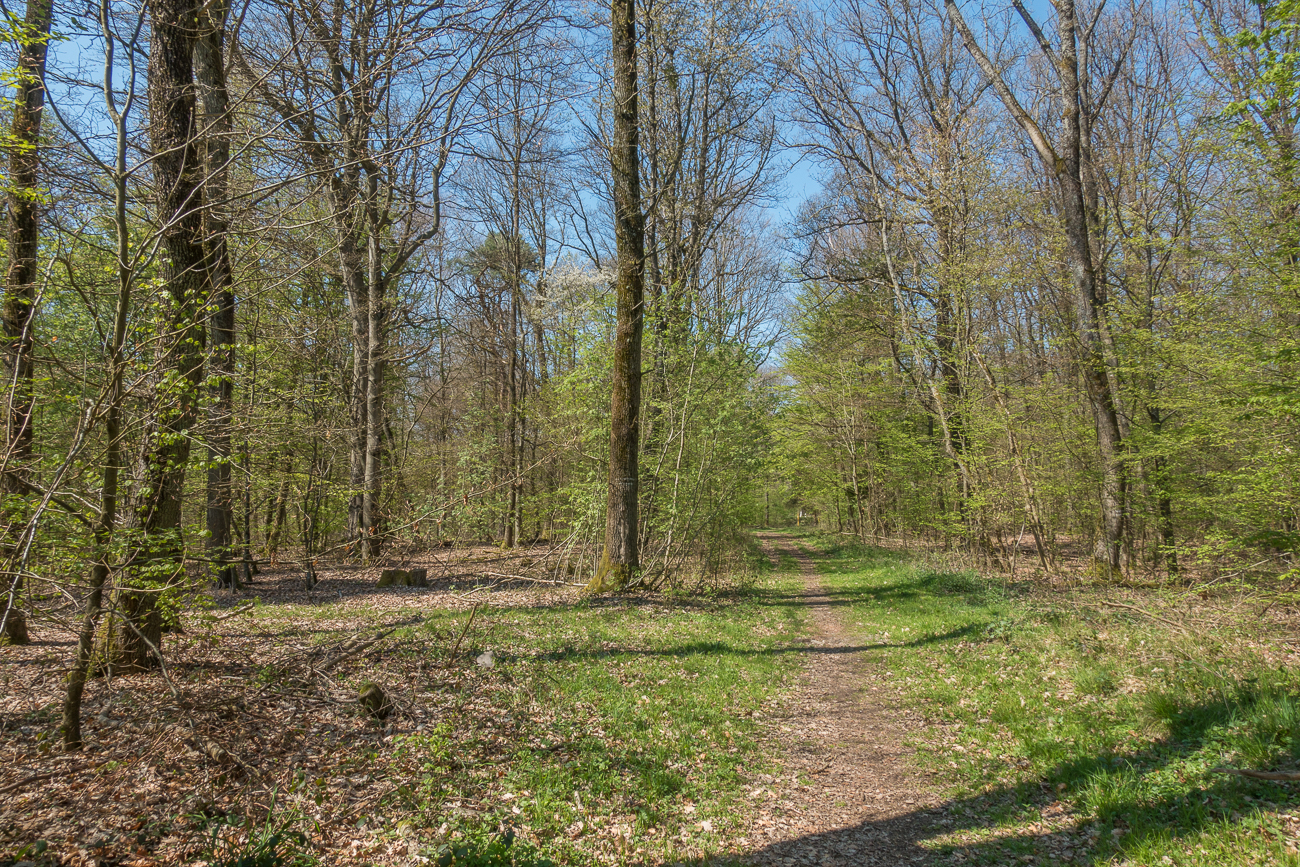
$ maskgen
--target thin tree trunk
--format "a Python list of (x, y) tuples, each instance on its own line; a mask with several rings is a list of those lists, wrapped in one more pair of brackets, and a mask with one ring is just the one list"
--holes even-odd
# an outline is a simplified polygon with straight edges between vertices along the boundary
[(288, 499), (290, 490), (293, 455), (289, 453), (285, 455), (281, 481), (271, 507), (267, 522), (268, 528), (266, 539), (266, 555), (272, 564), (276, 564), (287, 512)]
[[(44, 81), (48, 41), (52, 20), (52, 0), (28, 0), (21, 38), (10, 150), (8, 208), (9, 260), (3, 307), (4, 371), (8, 391), (4, 472), (0, 476), (0, 496), (4, 496), (5, 551), (12, 554), (28, 514), (23, 499), (26, 492), (25, 478), (32, 456), (33, 433), (32, 422), (34, 365), (33, 360), (39, 226), (38, 202), (39, 178), (39, 143), (45, 92)], [(21, 604), (22, 574), (16, 569), (2, 580), (8, 585), (0, 602), (1, 634), (11, 644), (29, 643), (26, 615)]]
[(380, 554), (382, 539), (380, 507), (383, 475), (384, 406), (383, 408), (386, 346), (386, 292), (385, 279), (381, 269), (381, 252), (377, 227), (372, 230), (369, 244), (370, 262), (368, 321), (368, 362), (366, 400), (366, 443), (362, 524), (364, 539), (362, 550), (364, 560), (372, 563)]
[[(1177, 540), (1174, 526), (1172, 500), (1169, 491), (1167, 472), (1164, 460), (1157, 456), (1152, 459), (1152, 476), (1157, 492), (1159, 554), (1157, 560), (1163, 559), (1169, 577), (1173, 578), (1181, 574), (1177, 554)], [(1165, 419), (1161, 409), (1154, 405), (1148, 405), (1147, 411), (1155, 438), (1159, 441), (1162, 433)]]
[(349, 481), (352, 492), (348, 507), (348, 537), (355, 546), (354, 553), (360, 555), (365, 532), (365, 525), (363, 513), (368, 429), (368, 388), (370, 367), (369, 346), (369, 292), (355, 243), (346, 226), (340, 226), (340, 258), (350, 306), (352, 331), (353, 362), (349, 392), (349, 418), (351, 426), (349, 441)]
[(644, 236), (645, 222), (640, 203), (635, 0), (613, 0), (611, 25), (614, 86), (614, 117), (611, 155), (617, 256), (616, 297), (616, 328), (612, 375), (611, 428), (608, 505), (605, 545), (600, 564), (587, 589), (594, 592), (626, 588), (639, 572), (638, 526), (641, 348), (644, 317)]
[[(1100, 499), (1103, 539), (1094, 556), (1098, 568), (1110, 575), (1122, 571), (1123, 544), (1126, 533), (1125, 504), (1127, 478), (1124, 462), (1124, 443), (1106, 354), (1104, 311), (1099, 290), (1082, 169), (1085, 150), (1085, 119), (1082, 115), (1077, 16), (1075, 0), (1054, 0), (1059, 44), (1054, 52), (1047, 51), (1059, 82), (1059, 148), (1054, 148), (1044, 131), (1019, 102), (1003, 76), (980, 47), (954, 0), (944, 0), (948, 14), (974, 60), (1034, 147), (1044, 165), (1049, 182), (1059, 190), (1062, 224), (1066, 240), (1066, 261), (1075, 295), (1076, 331), (1087, 396), (1093, 416), (1102, 471)], [(1021, 16), (1032, 22), (1026, 9), (1018, 6)], [(1032, 23), (1035, 37), (1043, 41), (1041, 31)]]
[[(67, 680), (61, 726), (65, 752), (82, 747), (80, 724), (81, 700), (93, 657), (95, 634), (103, 603), (103, 592), (110, 573), (119, 494), (119, 479), (123, 467), (122, 428), (122, 409), (126, 363), (124, 352), (134, 276), (130, 258), (130, 229), (127, 212), (127, 118), (134, 101), (134, 89), (128, 89), (120, 111), (111, 96), (107, 99), (116, 129), (114, 175), (117, 291), (112, 337), (108, 350), (108, 383), (104, 412), (106, 447), (100, 497), (100, 515), (93, 532), (90, 587), (78, 637), (77, 654)], [(105, 66), (105, 93), (114, 93), (111, 76), (113, 64)], [(108, 5), (106, 1), (101, 7), (101, 27), (108, 29)]]
[(1098, 552), (1097, 563), (1113, 574), (1122, 569), (1122, 549), (1125, 532), (1124, 509), (1127, 482), (1123, 464), (1123, 442), (1105, 354), (1103, 311), (1100, 301), (1082, 178), (1082, 121), (1079, 100), (1079, 82), (1076, 9), (1074, 2), (1061, 1), (1057, 7), (1060, 54), (1062, 136), (1059, 160), (1062, 165), (1057, 175), (1062, 195), (1062, 214), (1067, 240), (1068, 265), (1076, 293), (1077, 328), (1083, 356), (1081, 360), (1089, 401), (1092, 408), (1102, 467), (1101, 508), (1105, 550)]

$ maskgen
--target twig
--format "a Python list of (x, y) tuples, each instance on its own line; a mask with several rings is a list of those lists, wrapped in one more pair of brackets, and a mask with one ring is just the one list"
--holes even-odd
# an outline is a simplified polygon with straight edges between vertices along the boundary
[(527, 576), (511, 574), (498, 573), (487, 571), (477, 573), (499, 578), (551, 585), (568, 586), (585, 586), (585, 584), (535, 578)]
[(67, 769), (61, 769), (61, 770), (30, 776), (17, 781), (16, 782), (0, 788), (0, 795), (4, 795), (22, 788), (27, 785), (65, 774)]
[(457, 640), (457, 641), (443, 668), (449, 668), (455, 660), (462, 642), (465, 636), (472, 625), (481, 602), (476, 601), (466, 624)]
[(327, 671), (345, 659), (355, 655), (381, 641), (406, 624), (398, 624), (373, 638), (339, 653), (322, 664), (316, 670), (319, 674)]
[(229, 619), (246, 612), (257, 606), (255, 601), (250, 601), (232, 610), (219, 615), (214, 615), (203, 618), (204, 622), (212, 623), (219, 622)]

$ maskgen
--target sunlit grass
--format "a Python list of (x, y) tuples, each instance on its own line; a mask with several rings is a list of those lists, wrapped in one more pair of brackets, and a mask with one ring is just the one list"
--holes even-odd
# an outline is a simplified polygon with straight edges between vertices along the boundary
[(967, 572), (953, 572), (884, 551), (856, 549), (821, 539), (824, 580), (846, 604), (845, 616), (864, 637), (886, 646), (875, 652), (896, 674), (908, 702), (919, 704), (934, 725), (918, 739), (921, 763), (949, 792), (959, 816), (967, 809), (973, 816), (938, 848), (969, 863), (1006, 863), (1011, 854), (1073, 862), (1168, 865), (1297, 864), (1297, 784), (1264, 782), (1213, 772), (1217, 768), (1294, 768), (1300, 757), (1300, 678), (1293, 666), (1255, 640), (1252, 623), (1226, 620), (1215, 630), (1179, 629), (1129, 611), (1107, 609), (1093, 599), (1033, 593)]
[[(499, 723), (471, 733), (432, 732), (408, 739), (406, 749), (423, 762), (425, 779), (413, 781), (400, 792), (403, 809), (415, 811), (421, 829), (434, 829), (445, 823), (466, 834), (509, 826), (537, 852), (559, 863), (695, 860), (725, 851), (751, 811), (744, 778), (771, 765), (756, 712), (788, 686), (799, 656), (789, 651), (802, 630), (803, 612), (794, 596), (799, 579), (779, 574), (762, 577), (756, 586), (706, 599), (645, 598), (578, 600), (574, 604), (486, 611), (461, 653), (466, 660), (490, 649), (495, 662), (474, 700), (490, 702)], [(497, 756), (491, 763), (458, 763), (456, 752)]]

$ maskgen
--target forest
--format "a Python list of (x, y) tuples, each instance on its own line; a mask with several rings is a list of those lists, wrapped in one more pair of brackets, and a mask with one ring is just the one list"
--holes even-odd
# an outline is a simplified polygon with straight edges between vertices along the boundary
[[(0, 864), (708, 864), (877, 863), (1300, 864), (1300, 685), (1294, 664), (1300, 573), (1300, 10), (1297, 0), (618, 0), (29, 0), (0, 8), (3, 170), (0, 533)], [(879, 765), (837, 749), (821, 789), (813, 735), (786, 734), (801, 716), (840, 734), (866, 729), (917, 754)], [(877, 807), (827, 831), (842, 792), (877, 791)], [(845, 710), (823, 696), (876, 683), (891, 696)], [(985, 732), (954, 754), (954, 731)], [(994, 694), (1012, 669), (1025, 690)]]

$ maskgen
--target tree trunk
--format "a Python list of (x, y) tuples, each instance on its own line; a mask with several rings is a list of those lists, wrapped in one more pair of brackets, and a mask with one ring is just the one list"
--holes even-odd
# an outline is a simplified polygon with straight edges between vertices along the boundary
[[(1177, 555), (1177, 540), (1174, 525), (1172, 499), (1169, 490), (1169, 481), (1164, 459), (1156, 455), (1151, 461), (1152, 469), (1151, 474), (1157, 493), (1158, 533), (1158, 549), (1157, 562), (1163, 560), (1169, 578), (1175, 578), (1181, 573)], [(1165, 418), (1161, 408), (1155, 405), (1148, 405), (1147, 411), (1155, 438), (1159, 441), (1162, 435)]]
[(639, 573), (638, 524), (639, 469), (638, 464), (644, 274), (644, 216), (641, 210), (639, 174), (635, 0), (613, 0), (611, 25), (614, 86), (614, 117), (611, 155), (617, 256), (616, 297), (616, 328), (612, 375), (611, 440), (606, 538), (601, 561), (587, 589), (595, 592), (623, 589)]
[(366, 403), (366, 441), (362, 527), (364, 535), (362, 550), (364, 560), (372, 563), (380, 554), (382, 538), (380, 499), (382, 490), (383, 468), (384, 409), (383, 405), (386, 345), (386, 296), (385, 278), (381, 269), (382, 256), (376, 227), (372, 232), (369, 244), (370, 268), (367, 342), (368, 352)]
[(181, 509), (186, 467), (202, 389), (206, 333), (200, 313), (210, 284), (202, 214), (203, 174), (197, 146), (193, 59), (198, 11), (191, 0), (152, 0), (150, 7), (152, 37), (149, 62), (150, 132), (163, 261), (162, 272), (168, 305), (153, 395), (152, 419), (144, 459), (144, 477), (136, 509), (137, 533), (124, 563), (125, 579), (114, 594), (113, 616), (103, 629), (106, 659), (118, 672), (150, 668), (160, 663), (162, 617), (157, 599), (184, 577), (184, 547), (181, 535)]
[[(126, 364), (124, 353), (134, 277), (131, 261), (130, 235), (127, 207), (127, 115), (136, 95), (132, 89), (127, 94), (122, 111), (111, 110), (115, 126), (115, 159), (112, 179), (115, 198), (114, 219), (116, 258), (117, 293), (112, 337), (108, 347), (108, 385), (104, 403), (104, 421), (106, 442), (98, 518), (93, 531), (90, 588), (78, 636), (77, 654), (67, 680), (61, 726), (65, 752), (81, 748), (80, 711), (84, 686), (92, 664), (96, 628), (102, 610), (103, 594), (116, 553), (113, 546), (119, 497), (119, 480), (123, 465), (122, 418)], [(105, 68), (104, 90), (112, 92), (112, 66)], [(102, 11), (101, 25), (107, 30), (107, 6)]]
[(1125, 533), (1124, 506), (1127, 480), (1123, 462), (1123, 446), (1116, 403), (1110, 380), (1104, 344), (1105, 312), (1100, 304), (1089, 217), (1082, 176), (1083, 124), (1081, 116), (1077, 37), (1078, 33), (1075, 4), (1064, 0), (1056, 5), (1060, 46), (1058, 66), (1062, 85), (1060, 100), (1062, 119), (1061, 144), (1056, 175), (1061, 193), (1062, 216), (1067, 242), (1067, 262), (1076, 294), (1076, 314), (1084, 377), (1095, 426), (1102, 469), (1101, 510), (1105, 549), (1097, 552), (1097, 565), (1106, 572), (1116, 574), (1122, 569), (1122, 550)]
[(272, 565), (276, 564), (287, 512), (288, 499), (290, 491), (293, 456), (290, 452), (285, 455), (280, 484), (268, 514), (265, 550), (268, 559)]
[(33, 317), (35, 310), (39, 237), (38, 208), (39, 141), (44, 100), (44, 79), (48, 42), (52, 19), (52, 0), (28, 0), (21, 36), (9, 165), (10, 187), (8, 198), (9, 259), (3, 306), (4, 374), (9, 394), (6, 418), (5, 472), (0, 477), (0, 495), (4, 498), (5, 548), (12, 575), (5, 575), (6, 592), (0, 600), (0, 616), (3, 620), (2, 636), (11, 644), (26, 644), (29, 640), (25, 613), (21, 605), (22, 576), (14, 560), (27, 513), (23, 500), (26, 490), (24, 477), (32, 458), (33, 360)]
[(233, 588), (239, 585), (232, 541), (234, 520), (231, 463), (231, 437), (234, 385), (235, 301), (227, 238), (229, 219), (226, 211), (227, 167), (230, 156), (229, 134), (231, 128), (224, 62), (224, 43), (227, 8), (223, 0), (204, 8), (200, 24), (201, 31), (195, 47), (195, 73), (203, 107), (203, 132), (206, 178), (204, 193), (208, 206), (204, 216), (209, 271), (212, 282), (209, 303), (213, 311), (210, 326), (211, 349), (209, 431), (206, 525), (208, 530), (207, 549), (211, 572), (218, 585)]
[[(1118, 410), (1106, 355), (1106, 327), (1091, 236), (1093, 216), (1089, 214), (1083, 175), (1086, 125), (1081, 106), (1082, 86), (1079, 75), (1079, 26), (1074, 0), (1055, 0), (1058, 42), (1055, 52), (1045, 49), (1059, 81), (1059, 149), (1053, 147), (1046, 133), (1020, 103), (1003, 76), (980, 47), (954, 0), (944, 0), (946, 9), (965, 46), (1019, 126), (1025, 132), (1044, 165), (1049, 181), (1059, 191), (1062, 224), (1066, 240), (1066, 261), (1075, 295), (1076, 333), (1088, 400), (1093, 417), (1102, 469), (1101, 504), (1103, 539), (1094, 555), (1097, 567), (1107, 575), (1122, 571), (1123, 545), (1126, 532), (1125, 502), (1127, 482)], [(1041, 30), (1031, 23), (1035, 37), (1046, 46)], [(1016, 9), (1029, 23), (1033, 20), (1021, 5)]]
[(353, 363), (349, 393), (349, 411), (351, 427), (349, 442), (349, 480), (352, 493), (349, 499), (348, 514), (348, 538), (356, 547), (354, 553), (361, 555), (360, 547), (364, 538), (364, 497), (368, 428), (368, 388), (370, 367), (369, 346), (369, 291), (354, 241), (346, 227), (340, 227), (340, 257), (352, 320)]

